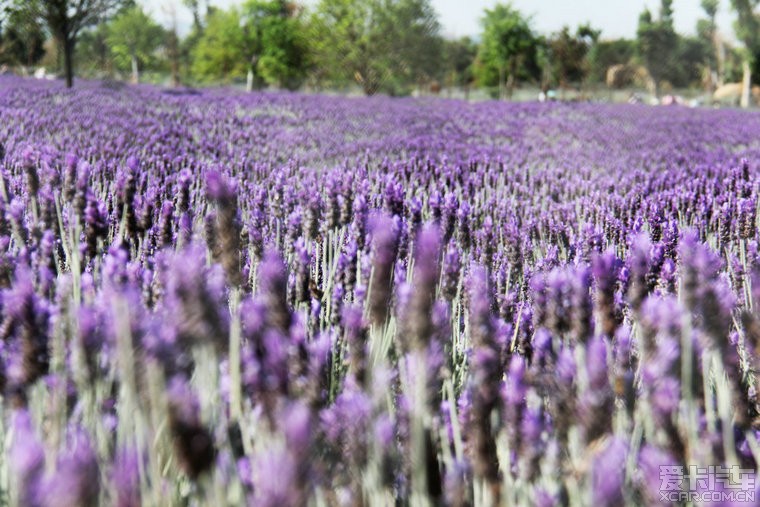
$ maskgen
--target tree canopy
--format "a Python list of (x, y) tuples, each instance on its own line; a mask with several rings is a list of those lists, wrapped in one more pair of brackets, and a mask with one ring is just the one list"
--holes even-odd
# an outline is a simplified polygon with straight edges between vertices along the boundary
[(240, 11), (234, 7), (228, 10), (214, 9), (208, 16), (204, 30), (198, 42), (193, 51), (192, 71), (199, 79), (208, 81), (220, 78), (226, 82), (245, 76), (248, 65), (245, 38)]
[(483, 30), (482, 39), (478, 55), (476, 71), (480, 84), (487, 86), (498, 86), (499, 96), (505, 94), (510, 97), (518, 81), (539, 78), (541, 73), (538, 62), (540, 41), (531, 26), (531, 21), (510, 4), (498, 4), (491, 9), (486, 9), (481, 21)]
[(255, 80), (270, 85), (292, 89), (298, 88), (304, 78), (307, 66), (307, 42), (304, 36), (304, 26), (300, 8), (294, 3), (283, 0), (248, 0), (243, 7), (242, 19), (245, 42)]
[(320, 0), (310, 20), (310, 35), (318, 77), (335, 84), (343, 84), (354, 81), (360, 85), (366, 94), (372, 94), (382, 90), (394, 92), (394, 80), (405, 79), (413, 81), (436, 75), (442, 48), (439, 33), (440, 27), (429, 0)]
[(139, 67), (148, 63), (154, 58), (156, 51), (165, 39), (165, 30), (159, 25), (139, 6), (135, 5), (117, 15), (109, 24), (107, 30), (107, 43), (113, 55), (116, 66), (123, 69), (130, 68), (133, 82), (139, 82)]
[(587, 56), (601, 33), (586, 24), (578, 27), (574, 34), (570, 32), (570, 28), (566, 26), (549, 40), (549, 48), (551, 56), (553, 78), (561, 87), (565, 87), (572, 83), (582, 83), (586, 78), (590, 70)]
[(125, 0), (16, 0), (11, 9), (19, 15), (32, 19), (44, 24), (61, 46), (64, 60), (64, 70), (67, 87), (71, 87), (73, 83), (74, 65), (74, 51), (79, 35), (83, 29), (96, 23), (102, 18), (124, 4)]
[(659, 17), (655, 19), (649, 10), (645, 9), (640, 16), (637, 29), (638, 47), (638, 54), (642, 62), (648, 70), (655, 84), (656, 88), (660, 86), (667, 77), (676, 62), (676, 53), (678, 42), (678, 35), (674, 29), (673, 20), (672, 0), (662, 0)]
[[(736, 32), (746, 49), (741, 54), (719, 36), (715, 25), (720, 0), (700, 0), (704, 16), (697, 22), (697, 37), (678, 34), (673, 23), (673, 0), (660, 0), (658, 12), (645, 11), (640, 14), (636, 39), (607, 39), (589, 25), (567, 26), (552, 34), (540, 34), (533, 28), (533, 20), (507, 1), (483, 11), (480, 34), (457, 39), (444, 36), (432, 0), (299, 0), (236, 0), (235, 7), (219, 8), (207, 0), (181, 0), (179, 7), (161, 8), (169, 22), (162, 26), (134, 0), (0, 0), (0, 64), (30, 67), (39, 63), (64, 73), (70, 87), (74, 71), (117, 79), (129, 73), (138, 82), (141, 70), (151, 70), (150, 79), (166, 79), (170, 71), (172, 84), (248, 83), (247, 89), (275, 88), (295, 90), (303, 86), (344, 90), (359, 87), (365, 94), (384, 93), (394, 95), (440, 91), (441, 87), (459, 88), (467, 94), (472, 87), (482, 87), (494, 97), (511, 97), (515, 88), (522, 85), (588, 89), (588, 84), (605, 83), (610, 68), (649, 82), (650, 75), (662, 91), (667, 87), (711, 86), (742, 73), (747, 76), (760, 65), (760, 21), (757, 10), (760, 0), (731, 0), (737, 15)], [(192, 21), (189, 33), (180, 34), (176, 9), (183, 9)]]

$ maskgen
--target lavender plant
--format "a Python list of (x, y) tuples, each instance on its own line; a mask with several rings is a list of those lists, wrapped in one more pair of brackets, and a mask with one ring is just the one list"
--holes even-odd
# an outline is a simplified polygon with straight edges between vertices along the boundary
[(365, 99), (211, 90), (183, 96), (148, 86), (117, 90), (86, 82), (73, 92), (56, 85), (4, 77), (0, 81), (0, 440), (0, 502), (18, 506), (89, 505), (664, 505), (659, 492), (661, 467), (739, 466), (755, 474), (760, 458), (760, 254), (757, 222), (760, 115), (745, 112), (590, 105), (477, 103), (379, 98)]

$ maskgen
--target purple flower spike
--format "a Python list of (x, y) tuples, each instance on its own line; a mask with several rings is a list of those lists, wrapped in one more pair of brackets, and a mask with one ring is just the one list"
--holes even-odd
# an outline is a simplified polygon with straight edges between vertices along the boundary
[(45, 466), (45, 454), (42, 446), (33, 427), (30, 414), (24, 408), (13, 413), (12, 422), (12, 429), (14, 436), (8, 455), (10, 472), (19, 505), (39, 505), (42, 482)]
[(624, 441), (614, 436), (606, 442), (604, 446), (594, 458), (592, 466), (592, 490), (593, 504), (604, 507), (615, 507), (624, 504), (624, 488), (625, 468), (628, 450)]

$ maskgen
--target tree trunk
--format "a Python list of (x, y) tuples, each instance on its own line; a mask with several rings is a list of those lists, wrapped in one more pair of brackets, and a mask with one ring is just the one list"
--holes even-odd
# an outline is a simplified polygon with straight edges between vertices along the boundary
[(743, 75), (742, 84), (742, 91), (740, 104), (742, 108), (747, 108), (750, 106), (751, 88), (751, 69), (749, 59), (745, 58), (742, 64)]
[(138, 84), (139, 82), (139, 70), (138, 61), (137, 57), (133, 54), (132, 53), (131, 58), (132, 83), (134, 84)]
[(64, 71), (65, 75), (66, 87), (71, 89), (73, 86), (73, 65), (74, 41), (68, 37), (64, 37), (63, 42)]
[(500, 65), (499, 72), (498, 92), (498, 96), (499, 100), (504, 99), (504, 93), (506, 85), (505, 82), (505, 70), (504, 65)]
[(517, 62), (515, 58), (513, 58), (510, 64), (509, 76), (507, 80), (507, 96), (509, 100), (512, 100), (514, 91), (516, 84), (516, 78), (515, 78), (517, 70)]
[(168, 55), (170, 62), (170, 66), (172, 81), (172, 87), (176, 88), (180, 86), (181, 82), (180, 76), (181, 62), (181, 54), (179, 46), (179, 40), (177, 32), (177, 20), (176, 11), (173, 7), (169, 6), (166, 10), (170, 17), (171, 21), (171, 25), (170, 29), (167, 33), (167, 45)]
[(181, 83), (180, 76), (180, 64), (179, 59), (175, 53), (172, 58), (171, 63), (172, 85), (175, 88), (179, 87)]
[(726, 55), (725, 46), (722, 40), (718, 40), (718, 45), (717, 70), (718, 74), (717, 85), (718, 87), (723, 86), (725, 77), (725, 63)]

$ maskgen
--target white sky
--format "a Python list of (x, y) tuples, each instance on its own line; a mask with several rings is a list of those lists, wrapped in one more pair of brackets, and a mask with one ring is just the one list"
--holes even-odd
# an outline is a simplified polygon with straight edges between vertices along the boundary
[[(512, 0), (513, 5), (527, 15), (533, 15), (533, 27), (544, 34), (556, 31), (566, 24), (572, 27), (589, 21), (593, 27), (602, 29), (602, 38), (634, 37), (639, 14), (647, 5), (656, 16), (660, 4), (659, 0)], [(451, 36), (477, 35), (479, 31), (479, 22), (484, 9), (496, 4), (498, 0), (430, 0), (439, 14), (444, 34)], [(176, 10), (180, 31), (186, 31), (192, 20), (190, 13), (182, 4), (181, 0), (140, 0), (150, 13), (165, 24), (169, 24), (167, 10), (173, 6)], [(675, 24), (678, 31), (687, 34), (694, 34), (697, 20), (703, 15), (699, 0), (674, 0)], [(735, 40), (732, 27), (735, 16), (730, 9), (729, 0), (722, 0), (718, 20), (719, 29), (727, 39)], [(242, 0), (211, 0), (212, 5), (223, 7), (242, 3)], [(314, 5), (318, 0), (305, 0), (306, 5)]]

